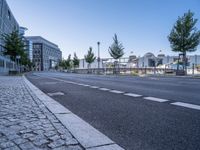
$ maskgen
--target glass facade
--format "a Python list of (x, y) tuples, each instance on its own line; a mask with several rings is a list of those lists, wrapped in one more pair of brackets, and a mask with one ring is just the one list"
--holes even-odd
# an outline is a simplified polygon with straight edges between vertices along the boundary
[[(7, 4), (6, 0), (0, 0), (0, 35), (11, 33), (12, 31), (20, 29), (19, 28), (19, 26)], [(9, 70), (14, 69), (14, 62), (11, 62), (9, 58), (10, 57), (7, 57), (3, 56), (4, 47), (4, 43), (2, 39), (0, 37), (0, 73), (7, 73)]]
[(37, 36), (33, 36), (31, 37), (26, 37), (27, 40), (32, 41), (32, 47), (33, 59), (34, 69), (37, 71), (46, 71), (55, 68), (56, 65), (58, 64), (62, 57), (62, 53), (58, 47), (58, 46), (52, 43), (41, 37)]

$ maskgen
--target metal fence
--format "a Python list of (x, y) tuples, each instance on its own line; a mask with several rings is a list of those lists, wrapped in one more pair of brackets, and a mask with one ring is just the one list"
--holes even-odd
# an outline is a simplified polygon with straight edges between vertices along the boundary
[[(112, 74), (121, 75), (176, 75), (177, 70), (176, 69), (160, 68), (153, 67), (150, 67), (146, 68), (101, 68), (81, 69), (76, 69), (72, 71), (71, 72), (83, 74), (97, 74), (114, 75)], [(187, 70), (187, 74), (190, 75), (200, 75), (200, 69), (196, 68), (188, 68)]]
[(16, 64), (9, 59), (5, 57), (1, 56), (0, 57), (0, 74), (9, 74), (7, 73), (11, 70), (14, 70), (16, 68)]

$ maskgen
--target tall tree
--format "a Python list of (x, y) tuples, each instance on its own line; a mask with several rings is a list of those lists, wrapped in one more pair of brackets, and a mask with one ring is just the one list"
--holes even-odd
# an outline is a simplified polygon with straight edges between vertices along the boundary
[(176, 52), (180, 52), (183, 56), (183, 62), (185, 73), (187, 69), (187, 67), (186, 69), (187, 63), (186, 51), (187, 52), (193, 52), (197, 50), (197, 46), (199, 45), (200, 41), (200, 32), (195, 26), (198, 20), (193, 18), (194, 17), (194, 13), (192, 13), (189, 9), (189, 11), (182, 16), (183, 17), (178, 17), (178, 19), (173, 27), (169, 36), (168, 35), (168, 39), (171, 45), (172, 51)]
[(124, 50), (123, 52), (124, 48), (121, 42), (119, 42), (116, 33), (113, 38), (113, 42), (114, 40), (113, 44), (109, 47), (109, 52), (112, 58), (113, 57), (114, 59), (118, 59), (121, 58), (124, 54)]
[(90, 68), (91, 63), (93, 63), (96, 58), (94, 55), (93, 50), (92, 52), (92, 47), (89, 47), (88, 53), (84, 56), (86, 61), (88, 64), (88, 68)]
[(75, 52), (74, 54), (73, 61), (74, 68), (77, 68), (79, 65), (80, 61), (77, 56)]
[(24, 48), (25, 46), (23, 41), (23, 37), (19, 35), (19, 32), (18, 31), (14, 31), (9, 34), (4, 34), (3, 33), (2, 38), (5, 44), (4, 49), (5, 47), (4, 54), (5, 55), (9, 55), (11, 59), (11, 60), (15, 61), (16, 60), (16, 56), (20, 56), (23, 57), (24, 55)]

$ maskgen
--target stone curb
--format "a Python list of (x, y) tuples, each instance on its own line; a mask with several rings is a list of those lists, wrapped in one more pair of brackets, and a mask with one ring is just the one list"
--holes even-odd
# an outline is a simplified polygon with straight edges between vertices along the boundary
[(69, 110), (44, 93), (38, 88), (31, 83), (24, 75), (23, 78), (25, 82), (30, 89), (44, 104), (57, 118), (71, 133), (86, 150), (125, 150), (119, 146), (114, 142), (106, 136), (93, 127), (89, 124), (76, 115), (74, 114)]

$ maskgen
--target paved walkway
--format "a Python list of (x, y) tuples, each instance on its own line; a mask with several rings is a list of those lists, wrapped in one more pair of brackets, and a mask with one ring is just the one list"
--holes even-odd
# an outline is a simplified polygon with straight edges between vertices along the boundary
[(0, 149), (11, 150), (16, 150), (20, 149), (24, 150), (31, 149), (39, 149), (72, 150), (81, 150), (83, 149), (77, 141), (69, 132), (59, 121), (45, 106), (33, 93), (32, 94), (24, 81), (22, 77), (6, 77), (0, 76)]

